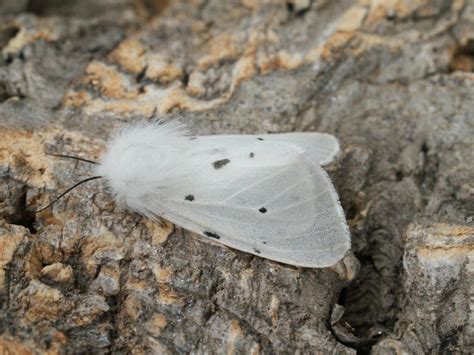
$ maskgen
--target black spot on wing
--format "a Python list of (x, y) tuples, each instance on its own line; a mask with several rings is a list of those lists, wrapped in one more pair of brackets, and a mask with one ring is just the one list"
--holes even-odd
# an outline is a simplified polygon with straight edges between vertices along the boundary
[(258, 254), (262, 253), (261, 252), (260, 250), (254, 248), (253, 251)]
[(231, 162), (230, 161), (229, 159), (222, 159), (220, 160), (214, 161), (212, 164), (213, 166), (216, 170), (221, 168)]
[(264, 213), (268, 212), (266, 211), (268, 210), (264, 207), (261, 207), (259, 210), (259, 212)]
[(255, 154), (252, 152), (250, 152), (249, 155), (250, 158), (254, 158)]
[(196, 198), (191, 194), (186, 196), (185, 195), (185, 200), (190, 201), (192, 201)]
[(258, 139), (257, 137), (257, 140), (262, 141), (265, 139), (259, 137)]
[(206, 231), (204, 231), (203, 234), (209, 237), (217, 239), (220, 239), (220, 236), (217, 234), (212, 232)]

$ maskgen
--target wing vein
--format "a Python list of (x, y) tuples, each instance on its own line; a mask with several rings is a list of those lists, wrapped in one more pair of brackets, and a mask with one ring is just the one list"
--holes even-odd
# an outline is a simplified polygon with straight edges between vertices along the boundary
[(317, 195), (313, 197), (308, 198), (303, 200), (298, 201), (295, 203), (290, 205), (286, 205), (285, 207), (280, 209), (272, 210), (273, 213), (278, 212), (284, 211), (295, 207), (310, 201), (315, 200), (326, 193), (331, 192), (328, 190), (326, 191), (324, 191)]
[[(300, 235), (285, 237), (287, 238), (278, 239), (277, 241), (279, 242), (284, 241), (301, 237), (302, 237), (306, 236), (304, 234), (300, 234)], [(314, 234), (328, 231), (332, 229), (334, 229), (335, 228), (331, 226), (323, 229), (312, 231), (312, 234)]]
[[(224, 203), (220, 203), (192, 202), (197, 207), (226, 207), (245, 212), (255, 212), (254, 208), (242, 206), (230, 206)], [(222, 216), (212, 214), (199, 210), (197, 214), (201, 213), (209, 217), (217, 218), (239, 224), (246, 225), (251, 225), (251, 223), (243, 223), (238, 220), (226, 218)], [(266, 214), (263, 218), (267, 221), (282, 222), (289, 222), (289, 220), (268, 217), (272, 212)], [(300, 201), (296, 204), (291, 205), (284, 209), (278, 210), (274, 210), (277, 212), (294, 207), (307, 202), (312, 199), (306, 199), (308, 200)], [(312, 216), (305, 218), (301, 218), (296, 219), (291, 217), (291, 221), (296, 221), (301, 222), (312, 219), (315, 215), (310, 215)], [(167, 201), (173, 202), (179, 205), (182, 205), (182, 201), (172, 200)]]
[(249, 185), (243, 189), (239, 191), (236, 192), (225, 199), (224, 202), (226, 202), (237, 196), (242, 193), (262, 183), (279, 175), (286, 172), (289, 169), (287, 168), (286, 168), (269, 175), (269, 176), (266, 177), (259, 180), (254, 183)]
[(305, 180), (301, 180), (289, 186), (282, 191), (276, 195), (271, 199), (264, 203), (263, 205), (268, 205), (273, 202), (277, 199), (283, 195), (291, 189), (305, 182)]

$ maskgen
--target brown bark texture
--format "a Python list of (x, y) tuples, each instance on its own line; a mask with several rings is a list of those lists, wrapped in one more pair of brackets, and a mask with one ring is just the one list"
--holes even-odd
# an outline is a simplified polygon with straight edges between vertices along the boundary
[[(156, 353), (161, 354), (302, 354), (325, 353), (350, 354), (473, 354), (474, 348), (474, 0), (198, 0), (18, 1), (0, 0), (0, 295), (0, 354)], [(162, 226), (117, 207), (102, 181), (82, 185), (40, 215), (32, 212), (67, 187), (92, 173), (90, 164), (45, 155), (47, 151), (98, 160), (111, 133), (124, 122), (156, 114), (179, 115), (196, 134), (308, 131), (330, 132), (338, 137), (343, 151), (327, 169), (340, 196), (352, 234), (352, 251), (334, 267), (321, 269), (298, 268), (280, 264), (218, 245), (168, 223)]]

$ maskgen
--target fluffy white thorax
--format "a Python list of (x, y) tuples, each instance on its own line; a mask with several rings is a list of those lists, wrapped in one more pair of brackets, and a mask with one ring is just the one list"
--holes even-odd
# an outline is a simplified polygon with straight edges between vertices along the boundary
[(172, 121), (164, 123), (158, 122), (140, 122), (124, 127), (115, 137), (111, 139), (97, 169), (96, 174), (104, 177), (110, 186), (115, 197), (119, 203), (139, 212), (146, 214), (143, 209), (144, 203), (149, 199), (151, 195), (155, 198), (170, 188), (177, 179), (183, 179), (190, 174), (179, 161), (185, 154), (188, 139), (184, 126), (178, 121)]

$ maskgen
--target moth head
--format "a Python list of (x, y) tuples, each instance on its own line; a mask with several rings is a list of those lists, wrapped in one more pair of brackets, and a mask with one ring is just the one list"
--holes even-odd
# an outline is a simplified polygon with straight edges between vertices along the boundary
[(137, 211), (142, 211), (143, 204), (149, 199), (151, 194), (155, 194), (166, 189), (173, 181), (173, 175), (170, 176), (170, 162), (176, 163), (176, 154), (179, 154), (181, 144), (183, 139), (182, 126), (179, 122), (156, 123), (143, 121), (125, 127), (113, 138), (109, 142), (96, 170), (96, 174), (105, 178), (114, 195), (117, 202)]
[(100, 160), (100, 164), (96, 167), (95, 174), (104, 177), (107, 184), (111, 189), (116, 200), (119, 204), (128, 206), (134, 208), (135, 201), (143, 200), (146, 194), (148, 182), (150, 176), (146, 172), (153, 170), (153, 162), (156, 158), (151, 159), (147, 153), (147, 145), (145, 141), (126, 135), (121, 134), (110, 141), (105, 152)]
[(143, 168), (138, 165), (143, 165), (146, 160), (136, 158), (136, 147), (124, 149), (119, 142), (112, 142), (112, 144), (103, 156), (100, 163), (87, 159), (75, 156), (60, 154), (45, 153), (49, 155), (64, 158), (68, 158), (93, 164), (96, 166), (94, 170), (95, 175), (81, 180), (68, 188), (57, 197), (45, 206), (35, 210), (35, 214), (49, 208), (60, 199), (74, 189), (79, 186), (90, 181), (105, 178), (112, 191), (117, 202), (122, 205), (126, 205), (131, 208), (135, 208), (133, 201), (143, 196), (144, 190), (137, 187), (144, 186), (139, 184), (141, 176), (138, 172)]
[(47, 154), (59, 157), (76, 159), (96, 165), (94, 176), (85, 179), (73, 185), (46, 206), (35, 211), (38, 212), (47, 209), (63, 196), (81, 184), (95, 179), (104, 178), (111, 189), (117, 203), (139, 212), (146, 212), (143, 207), (152, 194), (156, 194), (169, 189), (176, 177), (183, 177), (181, 169), (170, 169), (170, 161), (174, 165), (181, 152), (180, 146), (186, 139), (182, 124), (177, 121), (163, 123), (159, 121), (142, 121), (125, 127), (113, 138), (109, 142), (105, 152), (101, 158), (99, 163), (83, 158), (59, 154)]

